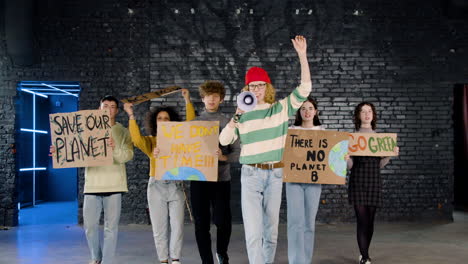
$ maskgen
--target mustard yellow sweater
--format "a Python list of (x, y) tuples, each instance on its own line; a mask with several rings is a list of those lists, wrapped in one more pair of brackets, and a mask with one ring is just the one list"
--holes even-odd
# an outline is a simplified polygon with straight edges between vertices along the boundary
[[(149, 175), (154, 178), (156, 174), (155, 170), (156, 166), (156, 160), (153, 155), (153, 151), (157, 144), (155, 136), (142, 136), (138, 125), (136, 121), (131, 119), (129, 122), (129, 128), (131, 139), (134, 145), (147, 155), (150, 159), (150, 171)], [(192, 121), (195, 117), (195, 111), (192, 103), (186, 104), (186, 121)]]

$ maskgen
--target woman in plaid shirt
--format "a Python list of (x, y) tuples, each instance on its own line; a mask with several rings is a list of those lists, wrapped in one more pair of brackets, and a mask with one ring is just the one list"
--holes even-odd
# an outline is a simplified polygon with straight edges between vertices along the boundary
[[(382, 157), (359, 156), (355, 156), (348, 159), (348, 168), (351, 172), (350, 173), (348, 193), (349, 202), (354, 205), (357, 221), (357, 239), (359, 248), (361, 255), (359, 258), (359, 264), (371, 264), (371, 260), (368, 252), (374, 229), (374, 219), (377, 207), (381, 207), (382, 203), (382, 180), (380, 174), (380, 169), (384, 167), (389, 161), (390, 157), (380, 158)], [(377, 119), (374, 104), (367, 102), (363, 102), (356, 106), (354, 113), (354, 121), (356, 132), (361, 133), (375, 133)], [(398, 155), (399, 148), (395, 146), (394, 150)]]

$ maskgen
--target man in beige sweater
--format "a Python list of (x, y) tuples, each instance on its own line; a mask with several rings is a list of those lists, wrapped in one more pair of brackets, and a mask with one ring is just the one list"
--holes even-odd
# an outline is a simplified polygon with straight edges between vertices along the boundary
[[(115, 118), (118, 113), (118, 100), (112, 96), (106, 96), (101, 99), (99, 109), (107, 109), (109, 112), (112, 135), (108, 145), (113, 149), (113, 165), (90, 167), (85, 167), (84, 200), (83, 211), (84, 225), (88, 246), (90, 250), (92, 260), (89, 264), (111, 264), (115, 263), (115, 251), (117, 242), (118, 228), (121, 211), (121, 203), (122, 193), (127, 192), (127, 179), (125, 163), (133, 158), (133, 146), (128, 129), (115, 121)], [(102, 210), (104, 210), (104, 239), (102, 247), (100, 246), (99, 235), (99, 222)], [(50, 152), (55, 154), (55, 148), (51, 145)]]

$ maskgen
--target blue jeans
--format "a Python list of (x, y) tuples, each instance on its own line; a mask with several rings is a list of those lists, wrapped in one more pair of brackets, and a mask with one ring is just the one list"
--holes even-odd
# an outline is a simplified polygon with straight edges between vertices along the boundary
[(157, 253), (160, 261), (171, 259), (180, 259), (184, 232), (184, 218), (185, 200), (183, 191), (180, 182), (158, 180), (150, 176), (147, 188), (147, 197), (154, 240)]
[(319, 205), (322, 186), (319, 184), (293, 183), (286, 183), (287, 211), (287, 224), (288, 246), (288, 259), (290, 264), (311, 264), (313, 256), (315, 233), (315, 220)]
[[(84, 197), (83, 213), (84, 223), (84, 227), (89, 249), (90, 249), (92, 260), (99, 261), (103, 264), (111, 264), (115, 263), (115, 253), (117, 241), (119, 220), (120, 220), (121, 208), (121, 201), (122, 193), (115, 193), (117, 194), (103, 195), (86, 194)], [(102, 249), (101, 248), (99, 238), (99, 221), (102, 210), (104, 210), (104, 239)]]
[(243, 165), (241, 172), (241, 191), (242, 211), (248, 257), (251, 264), (258, 264), (273, 263), (277, 245), (279, 215), (279, 211), (281, 203), (282, 183), (282, 168), (265, 170), (247, 165)]

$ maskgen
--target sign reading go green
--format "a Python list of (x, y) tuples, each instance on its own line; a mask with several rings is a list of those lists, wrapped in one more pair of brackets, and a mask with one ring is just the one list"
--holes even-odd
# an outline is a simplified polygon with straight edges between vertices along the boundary
[(394, 149), (397, 145), (397, 134), (393, 133), (351, 133), (349, 137), (349, 156), (396, 156)]

